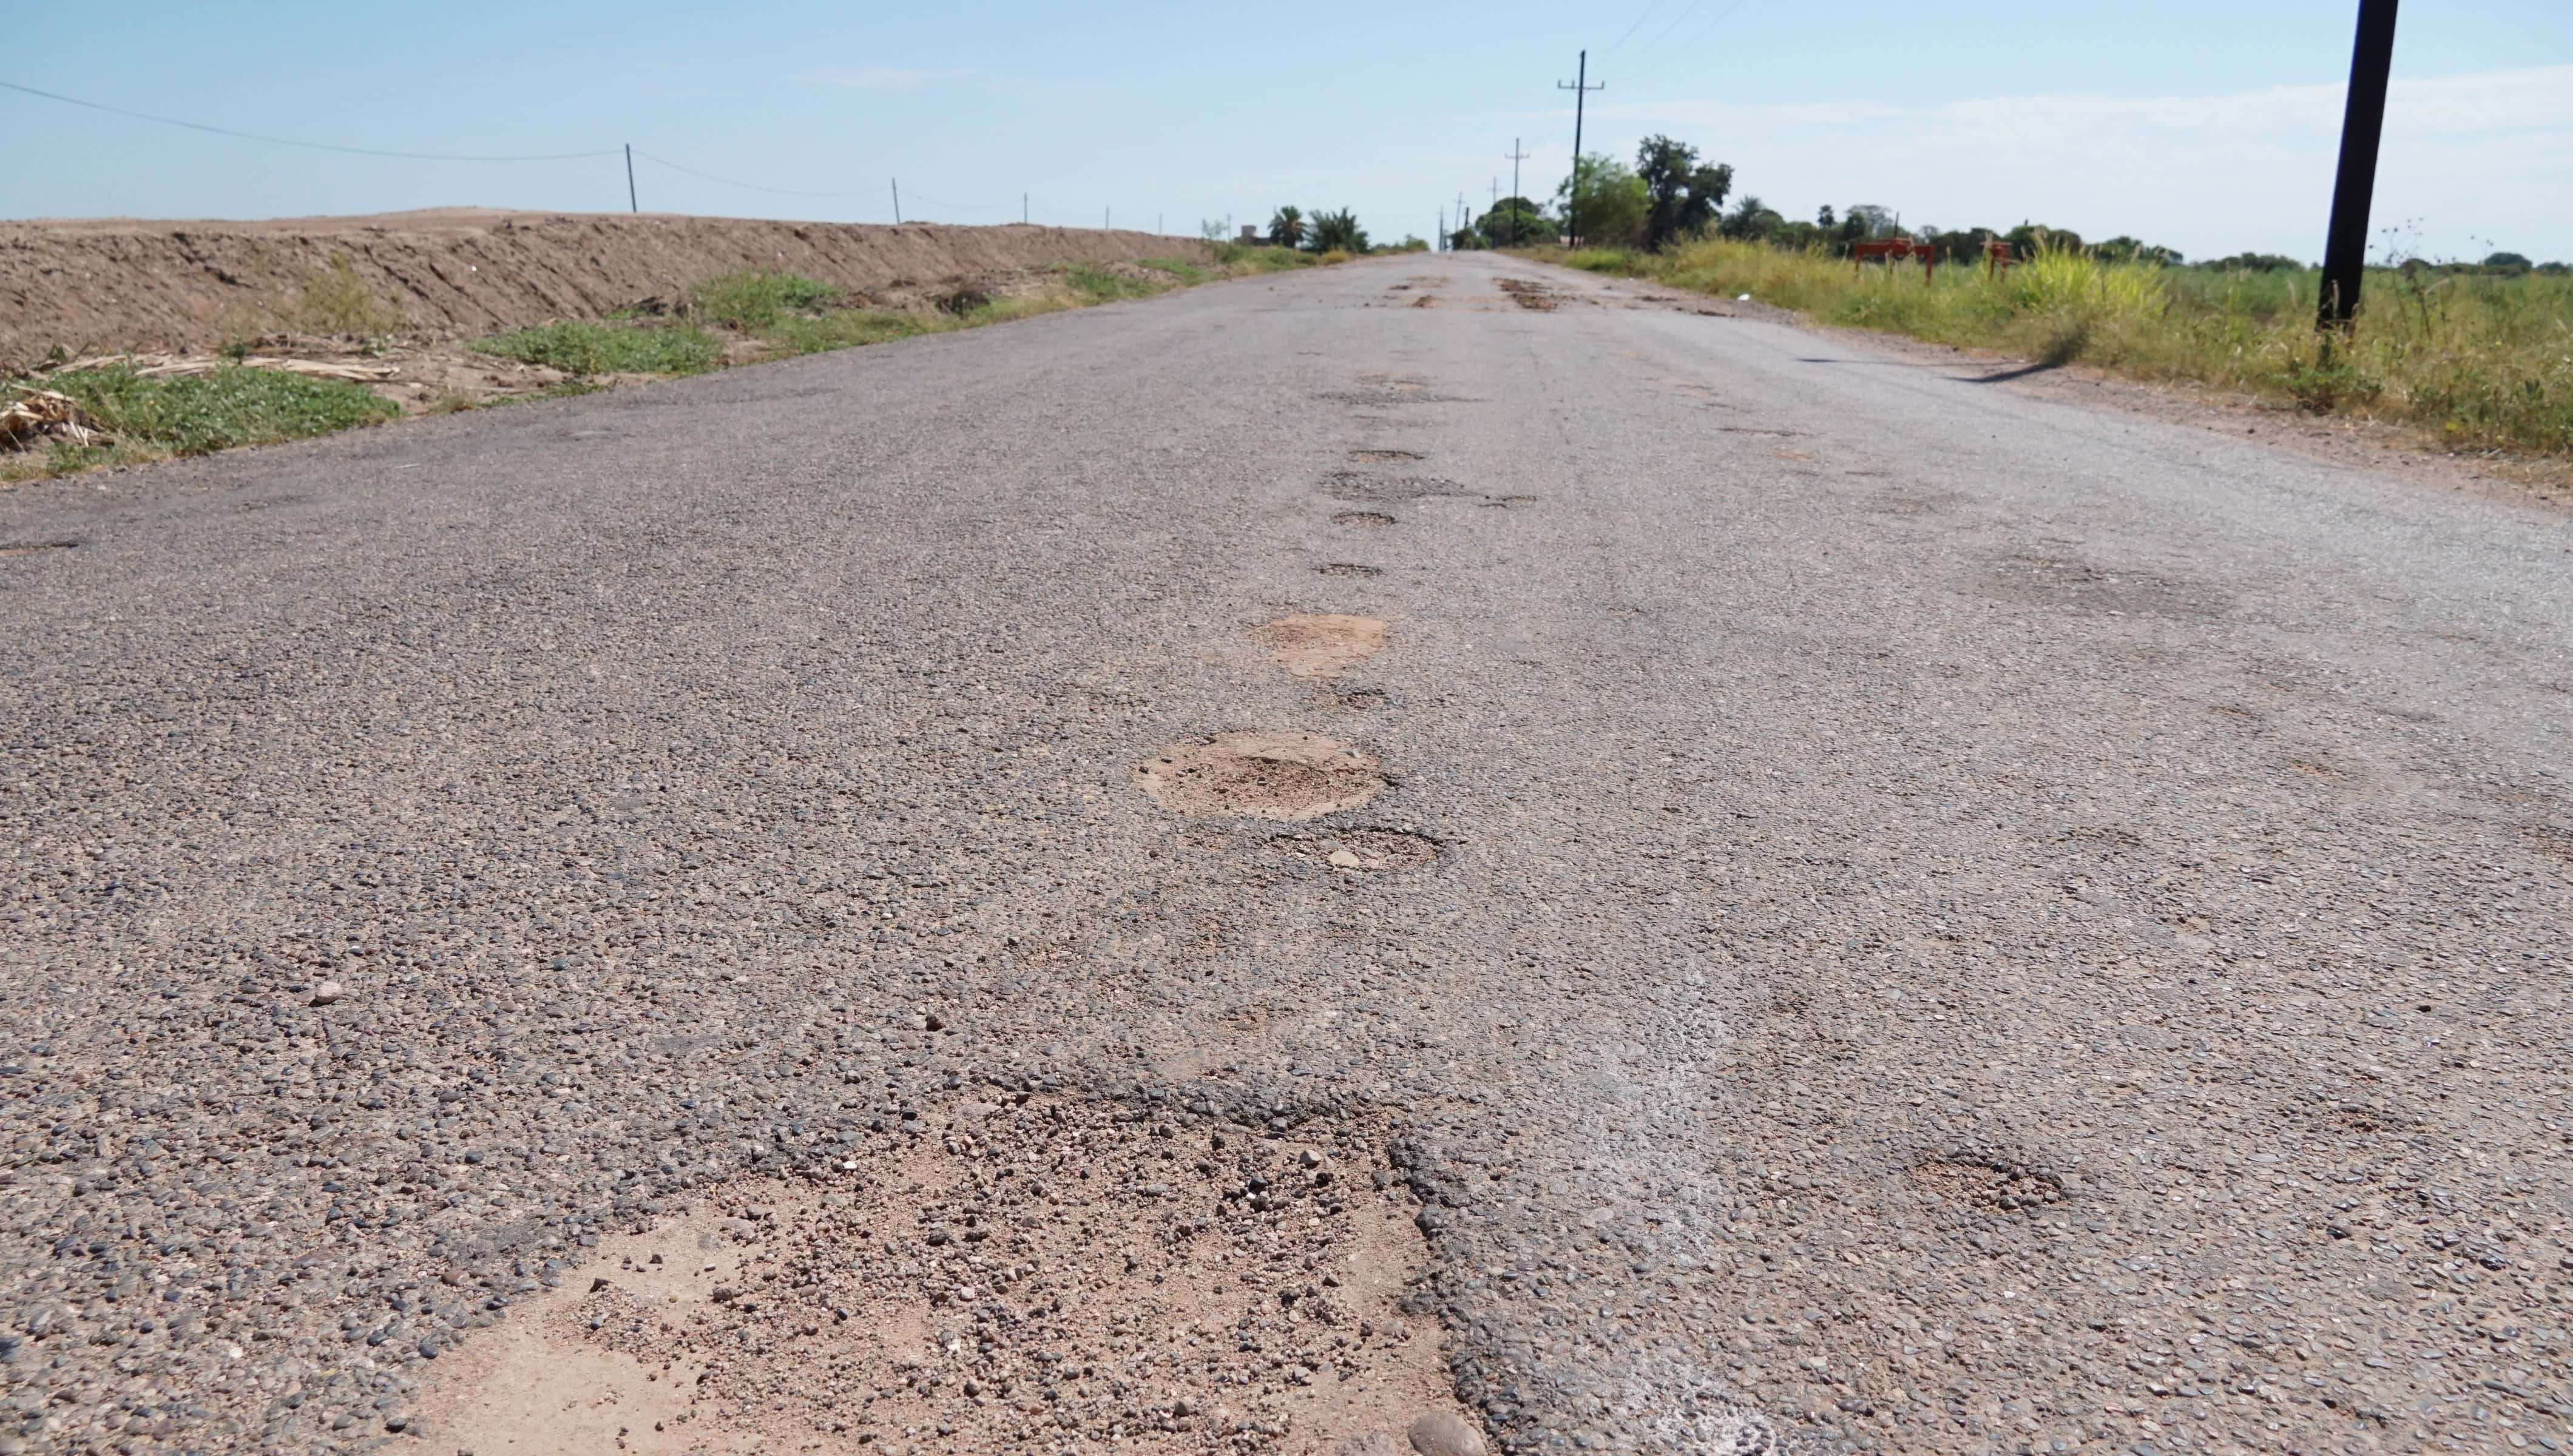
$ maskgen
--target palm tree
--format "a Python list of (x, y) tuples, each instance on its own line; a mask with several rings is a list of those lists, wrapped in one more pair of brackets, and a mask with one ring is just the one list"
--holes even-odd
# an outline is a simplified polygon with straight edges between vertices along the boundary
[(1305, 227), (1302, 215), (1296, 207), (1289, 205), (1281, 207), (1274, 216), (1269, 226), (1270, 242), (1276, 246), (1292, 249), (1303, 239)]
[(1364, 253), (1368, 247), (1368, 238), (1350, 210), (1344, 209), (1335, 212), (1317, 213), (1311, 221), (1309, 245), (1314, 252), (1341, 251), (1349, 253)]

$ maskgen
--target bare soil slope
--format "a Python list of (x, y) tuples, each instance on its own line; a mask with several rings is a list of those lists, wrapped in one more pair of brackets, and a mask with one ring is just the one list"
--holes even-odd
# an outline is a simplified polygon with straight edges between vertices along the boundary
[(58, 221), (0, 223), (0, 366), (32, 364), (57, 345), (77, 354), (116, 350), (209, 350), (230, 340), (314, 328), (306, 289), (341, 258), (379, 302), (402, 315), (401, 333), (427, 339), (465, 337), (566, 318), (594, 318), (653, 297), (670, 299), (698, 280), (746, 267), (785, 269), (891, 301), (928, 285), (1068, 262), (1116, 262), (1199, 254), (1198, 242), (1151, 234), (1022, 226), (840, 225), (662, 215), (550, 214), (444, 209), (373, 216), (244, 222)]

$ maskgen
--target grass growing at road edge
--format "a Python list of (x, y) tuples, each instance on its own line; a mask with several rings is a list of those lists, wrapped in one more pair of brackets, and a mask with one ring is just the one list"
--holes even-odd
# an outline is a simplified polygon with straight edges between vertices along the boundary
[(788, 317), (828, 309), (839, 302), (842, 292), (834, 286), (795, 273), (783, 271), (743, 270), (707, 279), (688, 290), (692, 312), (706, 320), (747, 333), (759, 333)]
[(561, 370), (575, 376), (615, 373), (687, 374), (711, 368), (721, 360), (722, 346), (714, 337), (692, 326), (642, 326), (584, 322), (557, 322), (474, 341), (467, 347), (476, 352)]
[(1651, 254), (1609, 249), (1531, 250), (1531, 256), (1603, 274), (1645, 278), (1701, 293), (1750, 296), (1829, 324), (1899, 333), (1939, 343), (2000, 351), (2055, 364), (2079, 360), (2133, 377), (2213, 384), (2302, 409), (2411, 424), (2446, 445), (2559, 458), (2573, 456), (2573, 279), (2371, 270), (2355, 331), (2346, 343), (2327, 349), (2311, 324), (2319, 276), (2309, 271), (2253, 273), (2110, 262), (2073, 252), (2047, 253), (1994, 276), (1974, 267), (1945, 267), (1928, 283), (1917, 266), (1887, 268), (1749, 242), (1709, 240)]
[(262, 368), (225, 367), (194, 375), (144, 376), (122, 366), (59, 373), (26, 382), (72, 397), (85, 421), (112, 435), (112, 446), (79, 446), (57, 443), (46, 450), (0, 455), (0, 481), (65, 474), (98, 465), (124, 464), (306, 437), (378, 422), (401, 413), (400, 407), (356, 383)]

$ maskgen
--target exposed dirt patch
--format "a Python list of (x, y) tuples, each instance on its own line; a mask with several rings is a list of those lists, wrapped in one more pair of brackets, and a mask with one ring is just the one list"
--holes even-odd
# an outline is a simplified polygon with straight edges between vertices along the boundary
[(1187, 814), (1230, 815), (1282, 820), (1302, 820), (1364, 804), (1385, 787), (1375, 759), (1364, 751), (1300, 731), (1238, 731), (1175, 746), (1133, 766), (1137, 783), (1163, 807)]
[(2050, 607), (2104, 614), (2198, 619), (2220, 616), (2230, 607), (2230, 597), (2219, 588), (2141, 568), (2100, 566), (2063, 553), (2023, 552), (2002, 557), (1995, 572), (1995, 584), (2003, 595)]
[(1387, 625), (1377, 618), (1335, 613), (1298, 613), (1253, 628), (1247, 635), (1270, 648), (1273, 659), (1294, 676), (1302, 678), (1329, 678), (1383, 649)]
[(1353, 510), (1335, 513), (1332, 517), (1333, 524), (1371, 528), (1389, 527), (1397, 523), (1395, 517), (1385, 513)]
[(1947, 1201), (1984, 1210), (2006, 1212), (2031, 1211), (2062, 1202), (2066, 1195), (2062, 1181), (2054, 1174), (2005, 1160), (1963, 1155), (1924, 1162), (1912, 1170), (1913, 1181)]
[(1316, 567), (1317, 574), (1340, 577), (1372, 577), (1382, 574), (1382, 568), (1359, 563), (1331, 562)]
[(1348, 458), (1355, 461), (1373, 462), (1415, 461), (1424, 458), (1420, 453), (1408, 450), (1384, 448), (1354, 449), (1348, 452)]
[(1536, 282), (1514, 278), (1503, 278), (1497, 281), (1498, 287), (1523, 309), (1541, 312), (1553, 312), (1559, 305), (1561, 295)]
[(1301, 1123), (1290, 1137), (1264, 1137), (1122, 1107), (998, 1098), (960, 1103), (884, 1136), (882, 1150), (811, 1183), (765, 1180), (719, 1187), (644, 1232), (607, 1237), (583, 1273), (438, 1366), (420, 1415), (438, 1448), (500, 1453), (998, 1452), (1103, 1447), (1138, 1452), (1322, 1453), (1365, 1433), (1401, 1433), (1426, 1416), (1460, 1419), (1434, 1325), (1400, 1313), (1404, 1280), (1425, 1257), (1407, 1193), (1386, 1177), (1381, 1124), (1363, 1119)]
[(1291, 855), (1320, 862), (1335, 870), (1355, 874), (1419, 868), (1436, 864), (1439, 855), (1436, 843), (1421, 836), (1398, 830), (1372, 828), (1343, 831), (1327, 835), (1294, 834), (1282, 837), (1277, 843)]
[(2408, 1131), (2415, 1125), (2414, 1120), (2398, 1112), (2356, 1103), (2339, 1103), (2308, 1111), (2302, 1119), (2315, 1130), (2334, 1135), (2360, 1135)]

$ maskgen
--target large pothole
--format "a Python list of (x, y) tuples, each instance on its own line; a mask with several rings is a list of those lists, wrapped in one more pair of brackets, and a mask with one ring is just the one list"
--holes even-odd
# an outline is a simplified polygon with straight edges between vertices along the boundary
[(1381, 1127), (1362, 1119), (1307, 1123), (1278, 1137), (1113, 1105), (1004, 1099), (957, 1102), (888, 1149), (806, 1182), (766, 1179), (717, 1187), (645, 1231), (606, 1238), (580, 1280), (530, 1302), (438, 1366), (418, 1418), (438, 1447), (477, 1453), (859, 1453), (884, 1456), (1104, 1449), (1148, 1453), (1323, 1453), (1376, 1432), (1371, 1448), (1390, 1449), (1423, 1417), (1461, 1420), (1433, 1323), (1401, 1312), (1403, 1284), (1425, 1256), (1407, 1192), (1385, 1172)]
[(1382, 649), (1387, 634), (1386, 623), (1373, 617), (1333, 613), (1297, 613), (1255, 627), (1247, 634), (1270, 649), (1272, 658), (1296, 678), (1329, 678)]
[(1185, 814), (1232, 815), (1282, 820), (1302, 820), (1364, 804), (1385, 787), (1375, 759), (1361, 750), (1303, 731), (1236, 731), (1173, 746), (1133, 766), (1137, 782), (1162, 806)]

